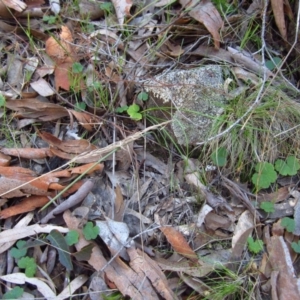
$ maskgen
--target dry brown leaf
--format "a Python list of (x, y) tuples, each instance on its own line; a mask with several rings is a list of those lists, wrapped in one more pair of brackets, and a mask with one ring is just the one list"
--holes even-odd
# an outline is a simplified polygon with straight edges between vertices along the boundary
[(174, 300), (178, 298), (173, 292), (170, 288), (167, 280), (164, 274), (159, 267), (155, 261), (150, 258), (147, 254), (137, 249), (131, 247), (126, 250), (130, 257), (130, 265), (135, 271), (138, 274), (139, 278), (144, 278), (142, 290), (143, 292), (144, 299), (153, 299), (155, 293), (160, 294), (163, 299), (170, 300)]
[[(108, 264), (101, 251), (99, 247), (95, 244), (90, 258), (88, 262), (95, 270), (99, 271), (103, 269), (103, 272), (99, 272), (99, 275), (106, 281), (107, 285), (109, 281), (111, 283), (125, 296), (126, 295), (133, 299), (140, 300), (144, 299), (142, 295), (137, 288), (134, 287), (129, 279), (135, 275), (135, 278), (138, 279), (136, 275), (128, 266), (124, 267), (124, 264), (120, 265), (120, 259), (117, 258)], [(91, 242), (86, 241), (80, 229), (79, 231), (78, 229), (81, 221), (72, 215), (70, 211), (64, 211), (63, 217), (67, 225), (70, 230), (77, 230), (79, 233), (79, 241), (75, 246), (78, 252), (84, 247), (86, 246)], [(137, 285), (140, 284), (140, 280), (138, 280)], [(128, 276), (128, 272), (130, 272), (130, 276)]]
[(0, 151), (4, 154), (8, 155), (15, 156), (22, 158), (31, 159), (42, 159), (44, 158), (53, 156), (52, 153), (49, 148), (42, 148), (38, 149), (32, 148), (2, 148)]
[[(0, 152), (0, 166), (8, 166), (10, 163), (11, 159), (12, 158), (4, 153), (4, 152)], [(0, 150), (2, 151), (2, 149)]]
[(104, 167), (104, 164), (98, 163), (100, 164), (96, 164), (92, 169), (91, 167), (95, 164), (91, 163), (90, 163), (77, 167), (71, 168), (67, 171), (70, 171), (72, 175), (73, 174), (82, 174), (88, 170), (90, 168), (91, 168), (86, 174), (90, 174), (96, 171), (102, 171)]
[(203, 0), (199, 2), (197, 0), (196, 2), (188, 0), (181, 0), (179, 1), (183, 8), (188, 8), (188, 14), (193, 18), (204, 25), (211, 34), (214, 40), (214, 45), (216, 49), (220, 49), (220, 36), (219, 31), (224, 25), (223, 21), (218, 11), (211, 2), (210, 0)]
[(33, 118), (38, 119), (44, 121), (50, 121), (65, 117), (69, 115), (67, 110), (63, 107), (59, 105), (51, 103), (39, 101), (38, 99), (21, 99), (19, 100), (8, 100), (6, 103), (6, 107), (12, 110), (17, 111), (16, 117)]
[(78, 121), (85, 129), (89, 131), (93, 131), (95, 127), (93, 126), (95, 125), (99, 126), (101, 123), (100, 118), (97, 116), (89, 114), (84, 112), (80, 112), (73, 110), (69, 110), (75, 117)]
[(49, 202), (49, 198), (45, 196), (31, 196), (26, 198), (21, 202), (15, 205), (5, 209), (0, 212), (0, 218), (4, 219), (23, 213), (31, 211), (33, 211), (35, 208), (42, 207), (47, 203)]
[(71, 75), (72, 62), (66, 61), (68, 62), (63, 62), (58, 64), (55, 68), (54, 74), (55, 78), (55, 87), (57, 91), (61, 88), (67, 91), (69, 91), (71, 84), (70, 82), (72, 82), (70, 77)]
[(125, 205), (121, 189), (119, 185), (116, 185), (115, 190), (115, 192), (116, 196), (114, 205), (115, 207), (115, 211), (114, 220), (120, 222), (122, 222), (123, 221), (124, 211), (126, 207), (125, 206)]
[(97, 149), (97, 147), (93, 145), (89, 142), (86, 140), (76, 140), (62, 141), (51, 134), (47, 132), (39, 132), (39, 136), (46, 142), (50, 145), (51, 152), (52, 151), (54, 147), (55, 147), (62, 151), (66, 153), (75, 154), (79, 154)]
[(192, 261), (198, 263), (198, 257), (197, 255), (192, 249), (187, 242), (183, 235), (178, 231), (172, 227), (161, 226), (160, 229), (163, 232), (166, 237), (168, 241), (172, 246), (176, 252), (188, 258)]
[[(0, 196), (5, 198), (24, 197), (30, 195), (46, 195), (47, 193), (47, 189), (42, 188), (38, 188), (29, 184), (24, 185), (24, 181), (9, 178), (1, 177), (0, 180)], [(19, 187), (22, 186), (21, 188)]]
[(275, 20), (277, 26), (282, 37), (286, 42), (287, 40), (287, 31), (285, 23), (284, 10), (284, 0), (271, 0), (271, 4)]
[(126, 16), (131, 16), (130, 11), (132, 4), (132, 0), (112, 0), (116, 13), (119, 25), (122, 27), (124, 23), (124, 20)]
[(296, 277), (289, 251), (287, 246), (282, 236), (272, 236), (267, 244), (267, 248), (269, 255), (269, 260), (271, 264), (274, 271), (279, 272), (277, 277), (274, 281), (272, 285), (273, 291), (279, 299), (300, 299), (300, 294), (297, 288), (299, 281), (300, 280)]
[(50, 37), (46, 42), (46, 53), (57, 63), (69, 62), (73, 62), (75, 61), (74, 57), (74, 53), (75, 53), (71, 44), (73, 40), (72, 34), (67, 26), (62, 26), (61, 28), (62, 30), (59, 36), (59, 40), (58, 38)]
[(9, 8), (11, 8), (18, 12), (21, 12), (26, 9), (27, 5), (22, 1), (18, 0), (1, 0), (2, 3)]

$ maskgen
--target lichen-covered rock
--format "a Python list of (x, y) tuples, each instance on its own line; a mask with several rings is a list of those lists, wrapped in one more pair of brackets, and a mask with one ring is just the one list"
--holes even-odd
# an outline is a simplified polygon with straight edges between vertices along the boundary
[[(208, 137), (214, 120), (222, 113), (225, 100), (223, 87), (224, 83), (222, 67), (217, 65), (208, 65), (203, 67), (187, 70), (177, 70), (160, 74), (145, 83), (145, 90), (150, 94), (150, 106), (153, 107), (152, 114), (157, 117), (165, 119), (173, 118), (171, 129), (179, 144), (185, 145), (188, 144), (195, 144), (204, 140)], [(157, 106), (157, 111), (153, 108)]]

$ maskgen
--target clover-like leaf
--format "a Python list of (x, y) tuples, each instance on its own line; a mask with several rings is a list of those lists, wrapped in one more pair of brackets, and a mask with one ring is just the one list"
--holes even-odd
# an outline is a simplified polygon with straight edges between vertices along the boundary
[(300, 169), (300, 165), (296, 157), (294, 156), (289, 156), (286, 160), (286, 161), (280, 159), (276, 160), (275, 164), (275, 168), (281, 175), (285, 176), (289, 175), (290, 176), (296, 175), (298, 170)]
[(295, 220), (291, 218), (287, 217), (284, 217), (281, 221), (281, 225), (286, 228), (287, 231), (291, 233), (294, 231), (295, 227)]
[(22, 240), (20, 240), (16, 243), (16, 247), (13, 247), (10, 251), (11, 256), (17, 259), (18, 259), (25, 256), (27, 252), (27, 248), (23, 247), (26, 245), (26, 241)]
[(31, 258), (27, 256), (22, 258), (18, 261), (18, 265), (20, 269), (21, 268), (25, 269), (25, 275), (28, 277), (33, 277), (35, 275), (37, 267), (36, 263), (34, 259), (35, 258)]
[(71, 230), (66, 234), (65, 238), (65, 242), (66, 240), (67, 245), (71, 246), (75, 244), (79, 241), (79, 233), (75, 230)]
[(297, 242), (299, 243), (294, 242), (293, 241), (291, 245), (293, 249), (296, 253), (300, 253), (300, 241)]
[(139, 105), (138, 105), (134, 103), (135, 104), (130, 105), (128, 108), (127, 112), (131, 119), (134, 119), (132, 120), (138, 121), (142, 119), (142, 115), (143, 114), (139, 113), (140, 109)]
[(123, 106), (116, 108), (115, 112), (116, 110), (116, 113), (122, 113), (128, 110), (129, 107), (126, 105), (124, 106)]
[(87, 222), (83, 229), (83, 233), (86, 240), (88, 240), (95, 239), (99, 233), (100, 231), (99, 227), (98, 226), (94, 226), (92, 222)]
[(255, 240), (251, 237), (250, 236), (247, 240), (248, 246), (249, 251), (255, 254), (259, 254), (258, 253), (263, 250), (263, 241), (258, 239), (259, 240), (253, 241)]
[(138, 99), (142, 101), (147, 101), (149, 97), (148, 93), (146, 92), (140, 92), (138, 95)]
[(83, 72), (83, 65), (81, 63), (77, 62), (75, 62), (74, 64), (73, 62), (72, 69), (73, 73), (78, 74)]
[(275, 211), (274, 204), (275, 203), (264, 201), (266, 202), (262, 202), (260, 205), (261, 210), (262, 209), (267, 213), (273, 213)]
[(267, 188), (271, 185), (270, 184), (275, 182), (277, 178), (277, 174), (275, 170), (274, 171), (274, 167), (271, 163), (265, 162), (261, 162), (257, 164), (255, 168), (256, 172), (252, 177), (252, 181), (255, 186), (257, 190), (259, 190), (263, 188)]
[(3, 299), (16, 299), (20, 298), (23, 294), (24, 293), (24, 289), (19, 287), (20, 286), (15, 286), (14, 288), (7, 292), (3, 295)]

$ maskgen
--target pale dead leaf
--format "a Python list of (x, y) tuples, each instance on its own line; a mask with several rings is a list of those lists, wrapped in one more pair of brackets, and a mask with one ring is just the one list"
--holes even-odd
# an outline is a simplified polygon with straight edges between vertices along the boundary
[(30, 85), (38, 94), (44, 97), (52, 96), (55, 92), (52, 88), (47, 81), (42, 78), (40, 78), (40, 79), (34, 82), (31, 82)]
[(37, 278), (30, 278), (25, 275), (26, 274), (20, 273), (13, 273), (15, 274), (4, 275), (0, 277), (1, 279), (11, 283), (20, 284), (30, 283), (31, 284), (36, 286), (38, 290), (45, 298), (46, 299), (56, 299), (56, 295), (44, 281)]
[(49, 225), (50, 224), (44, 225), (43, 225), (36, 224), (28, 226), (24, 226), (20, 228), (6, 229), (7, 230), (1, 232), (0, 235), (0, 240), (1, 244), (18, 240), (41, 233), (50, 233), (52, 229), (53, 230), (57, 230), (62, 233), (66, 233), (69, 232), (69, 229), (64, 227)]
[(26, 9), (27, 5), (23, 1), (17, 0), (1, 0), (1, 3), (2, 1), (4, 5), (8, 7), (13, 9), (18, 12), (21, 12)]
[(116, 13), (119, 25), (122, 27), (123, 27), (125, 17), (128, 16), (132, 16), (130, 15), (130, 11), (132, 4), (133, 4), (131, 0), (112, 0)]
[(286, 42), (287, 40), (287, 31), (285, 23), (284, 10), (284, 0), (271, 0), (271, 4), (275, 20), (277, 26), (282, 37)]
[(88, 279), (89, 278), (85, 275), (79, 275), (69, 283), (59, 295), (57, 295), (55, 299), (57, 300), (70, 299), (70, 298), (78, 288), (80, 288)]
[(218, 11), (211, 2), (210, 0), (203, 0), (199, 2), (195, 2), (188, 0), (179, 0), (183, 7), (188, 9), (188, 14), (193, 18), (204, 25), (211, 34), (214, 40), (214, 45), (216, 49), (220, 49), (220, 36), (219, 31), (224, 25), (223, 21)]

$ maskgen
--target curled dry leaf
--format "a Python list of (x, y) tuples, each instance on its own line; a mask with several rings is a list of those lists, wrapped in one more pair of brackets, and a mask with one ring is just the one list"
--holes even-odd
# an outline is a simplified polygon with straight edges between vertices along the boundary
[(22, 1), (18, 0), (1, 0), (1, 1), (6, 7), (11, 8), (18, 12), (21, 12), (26, 9), (27, 5)]
[(170, 244), (171, 244), (175, 251), (184, 256), (188, 258), (192, 261), (198, 263), (198, 257), (197, 255), (192, 249), (187, 242), (183, 235), (178, 231), (172, 227), (161, 226), (160, 229), (163, 232), (167, 239)]
[(49, 148), (41, 148), (37, 149), (33, 148), (2, 148), (0, 157), (4, 154), (7, 155), (16, 156), (21, 158), (32, 159), (42, 159), (44, 158), (53, 156), (53, 155)]
[(42, 121), (50, 121), (65, 117), (69, 115), (67, 110), (63, 107), (59, 105), (51, 103), (39, 101), (40, 100), (33, 98), (33, 99), (8, 100), (6, 103), (6, 107), (12, 110), (17, 111), (15, 117), (30, 118), (38, 119)]
[(130, 16), (130, 11), (132, 4), (133, 4), (131, 0), (112, 0), (116, 13), (119, 25), (122, 27), (124, 23), (124, 20), (126, 16)]
[(62, 26), (61, 29), (62, 30), (59, 36), (59, 38), (51, 37), (46, 41), (46, 52), (56, 63), (69, 62), (74, 62), (74, 51), (71, 44), (73, 40), (72, 34), (67, 26)]
[(51, 134), (47, 132), (39, 132), (39, 136), (46, 142), (50, 145), (50, 148), (53, 153), (56, 154), (55, 149), (61, 150), (63, 152), (69, 154), (67, 153), (75, 154), (79, 154), (97, 149), (97, 147), (93, 145), (89, 142), (86, 140), (76, 140), (62, 141)]
[(284, 8), (284, 0), (271, 0), (271, 4), (275, 20), (277, 26), (282, 37), (286, 42), (287, 40), (287, 31), (285, 23)]
[(10, 164), (11, 158), (11, 157), (5, 154), (2, 150), (1, 148), (2, 154), (0, 151), (0, 166), (8, 166)]
[(4, 219), (23, 213), (31, 211), (39, 207), (43, 207), (45, 204), (49, 202), (49, 198), (46, 196), (31, 196), (26, 198), (21, 202), (15, 205), (2, 210), (0, 213), (0, 218)]
[(219, 31), (223, 26), (223, 21), (218, 11), (211, 2), (210, 0), (203, 0), (199, 2), (195, 5), (195, 2), (188, 0), (180, 0), (179, 2), (183, 7), (188, 9), (188, 14), (193, 18), (204, 25), (211, 34), (214, 40), (214, 45), (216, 49), (220, 49), (220, 36)]
[(100, 118), (94, 115), (89, 114), (84, 112), (79, 112), (74, 110), (70, 110), (70, 111), (75, 117), (78, 121), (86, 130), (90, 131), (94, 130), (95, 126), (100, 126), (101, 124)]

